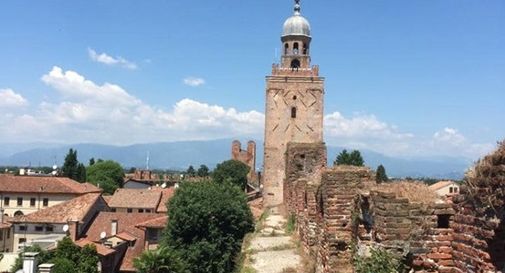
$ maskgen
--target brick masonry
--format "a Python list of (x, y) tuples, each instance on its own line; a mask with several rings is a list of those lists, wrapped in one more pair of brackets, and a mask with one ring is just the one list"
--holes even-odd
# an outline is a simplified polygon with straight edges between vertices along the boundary
[[(384, 248), (403, 256), (406, 264), (412, 268), (412, 272), (425, 272), (458, 273), (462, 272), (479, 273), (503, 272), (505, 264), (504, 198), (505, 186), (505, 148), (501, 147), (502, 154), (489, 156), (476, 166), (475, 175), (467, 177), (466, 185), (462, 186), (461, 194), (452, 198), (453, 202), (413, 202), (394, 193), (374, 186), (374, 174), (370, 169), (363, 167), (339, 166), (331, 168), (326, 167), (326, 149), (323, 143), (296, 144), (288, 144), (285, 160), (284, 202), (289, 212), (296, 217), (297, 229), (304, 251), (316, 261), (317, 271), (321, 273), (340, 272), (353, 272), (351, 245), (366, 247), (374, 246)], [(497, 171), (492, 170), (493, 165), (498, 166)]]

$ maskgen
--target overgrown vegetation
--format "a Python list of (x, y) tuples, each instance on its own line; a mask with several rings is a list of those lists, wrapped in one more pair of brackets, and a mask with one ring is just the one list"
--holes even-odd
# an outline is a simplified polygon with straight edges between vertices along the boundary
[(29, 246), (24, 248), (23, 252), (20, 252), (13, 265), (10, 272), (14, 273), (23, 268), (23, 254), (26, 252), (38, 252), (39, 254), (37, 257), (39, 264), (46, 263), (52, 263), (55, 265), (52, 272), (55, 273), (98, 273), (98, 264), (99, 260), (95, 245), (86, 245), (85, 247), (81, 248), (75, 245), (69, 237), (65, 237), (58, 242), (57, 248), (53, 251), (49, 252), (40, 248), (38, 245)]
[[(170, 220), (163, 234), (161, 244), (162, 251), (145, 253), (135, 261), (136, 268), (142, 273), (228, 273), (233, 271), (237, 262), (240, 262), (240, 250), (245, 235), (254, 230), (253, 217), (248, 205), (246, 196), (242, 189), (238, 187), (236, 181), (241, 181), (247, 173), (239, 172), (225, 168), (219, 176), (215, 177), (213, 181), (203, 181), (196, 183), (183, 183), (169, 203), (168, 216)], [(170, 264), (173, 260), (177, 261), (175, 265)]]
[(388, 251), (384, 249), (378, 248), (371, 248), (369, 256), (354, 255), (354, 264), (356, 273), (391, 273), (404, 272), (404, 267), (402, 259)]
[(296, 228), (296, 216), (294, 214), (290, 214), (287, 221), (285, 230), (286, 232), (286, 234), (293, 234)]

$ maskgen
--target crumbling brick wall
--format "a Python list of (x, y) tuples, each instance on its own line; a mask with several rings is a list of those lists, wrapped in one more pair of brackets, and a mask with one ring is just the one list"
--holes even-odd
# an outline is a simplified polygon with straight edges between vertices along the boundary
[(249, 172), (247, 176), (248, 182), (255, 186), (259, 186), (258, 177), (256, 173), (256, 143), (253, 141), (248, 141), (246, 150), (242, 150), (240, 141), (236, 140), (232, 142), (231, 156), (233, 160), (240, 161), (245, 164), (249, 167)]
[(461, 194), (453, 199), (456, 211), (454, 227), (455, 231), (454, 238), (452, 245), (455, 264), (459, 272), (479, 273), (484, 272), (505, 272), (505, 192), (505, 145), (504, 143), (493, 153), (483, 158), (467, 176), (465, 184), (461, 189)]

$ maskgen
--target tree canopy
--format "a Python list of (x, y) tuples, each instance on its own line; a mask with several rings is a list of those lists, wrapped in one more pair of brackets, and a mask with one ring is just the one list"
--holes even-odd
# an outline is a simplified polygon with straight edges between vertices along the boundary
[(88, 181), (93, 184), (98, 186), (104, 190), (104, 193), (113, 194), (116, 189), (123, 186), (124, 171), (120, 164), (114, 161), (109, 160), (105, 161), (99, 159), (95, 164), (88, 167), (87, 172)]
[(364, 160), (359, 150), (354, 150), (350, 153), (346, 150), (344, 149), (337, 157), (335, 161), (334, 160), (334, 165), (343, 165), (360, 166), (364, 166)]
[(386, 173), (385, 167), (383, 165), (379, 165), (376, 171), (376, 182), (379, 184), (384, 182), (388, 182), (389, 180), (389, 179)]
[(190, 165), (187, 170), (186, 173), (188, 176), (193, 177), (196, 175), (196, 172), (193, 166), (191, 165)]
[(242, 241), (246, 233), (252, 231), (254, 227), (252, 214), (248, 206), (245, 194), (237, 187), (227, 183), (201, 182), (199, 183), (187, 183), (182, 185), (170, 201), (168, 213), (169, 221), (163, 236), (162, 245), (172, 248), (179, 256), (184, 258), (190, 272), (195, 273), (231, 273), (235, 265), (235, 257), (240, 251)]
[(212, 178), (214, 182), (219, 183), (230, 183), (238, 186), (242, 189), (245, 189), (247, 182), (247, 175), (250, 168), (245, 164), (239, 161), (235, 160), (229, 160), (221, 163), (217, 165), (215, 169), (212, 173)]
[(201, 177), (205, 177), (209, 176), (209, 168), (205, 165), (201, 165), (197, 171), (197, 176)]
[(64, 163), (62, 167), (62, 175), (71, 179), (73, 179), (80, 182), (85, 182), (86, 180), (86, 169), (82, 163), (79, 163), (77, 155), (77, 150), (70, 148), (65, 158)]
[(15, 272), (22, 268), (23, 264), (22, 257), (24, 252), (38, 252), (39, 254), (37, 257), (39, 264), (46, 263), (54, 263), (53, 273), (98, 273), (98, 265), (99, 259), (98, 254), (94, 245), (87, 245), (81, 248), (74, 244), (68, 236), (58, 242), (57, 248), (53, 251), (49, 252), (41, 248), (37, 245), (26, 247), (24, 249), (17, 257), (14, 264), (11, 269), (11, 272)]

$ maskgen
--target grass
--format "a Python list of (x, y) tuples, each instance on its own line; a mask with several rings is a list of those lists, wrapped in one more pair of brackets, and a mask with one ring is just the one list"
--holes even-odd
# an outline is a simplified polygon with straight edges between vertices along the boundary
[(285, 231), (287, 235), (292, 235), (296, 228), (296, 216), (294, 214), (290, 214), (292, 215), (289, 215), (288, 220), (286, 224)]

